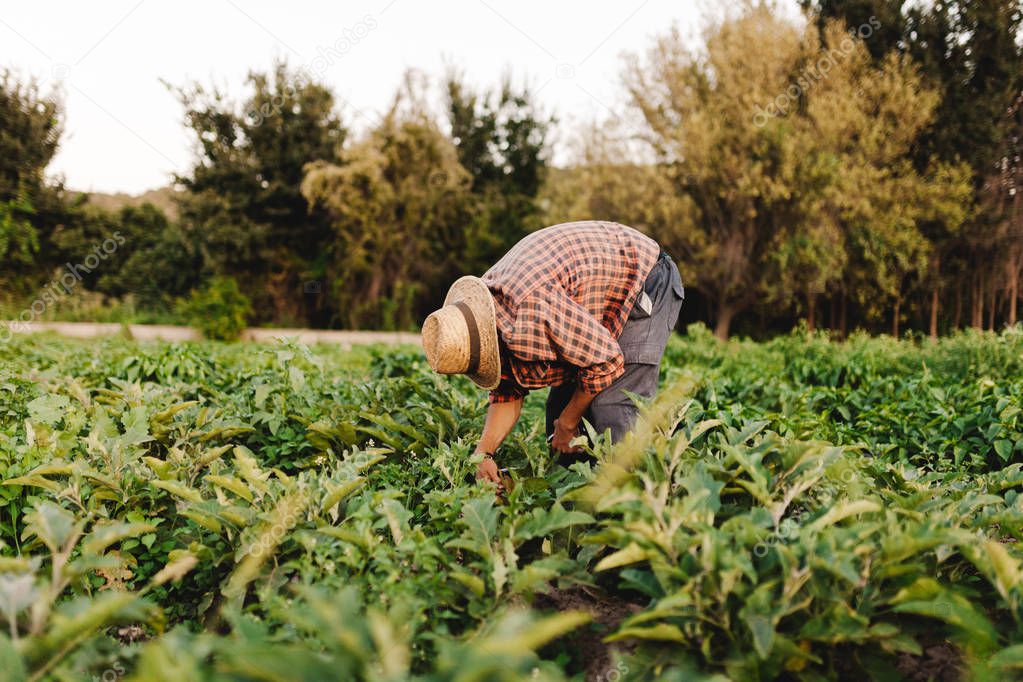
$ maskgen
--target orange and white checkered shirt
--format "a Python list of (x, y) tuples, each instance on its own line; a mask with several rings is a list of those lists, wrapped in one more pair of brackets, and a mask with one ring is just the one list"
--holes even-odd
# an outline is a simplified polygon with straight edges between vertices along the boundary
[(526, 236), (482, 277), (494, 296), (502, 356), (502, 380), (498, 388), (491, 392), (491, 402), (506, 402), (521, 398), (531, 389), (560, 384), (573, 379), (586, 390), (595, 394), (605, 389), (624, 372), (624, 360), (617, 340), (661, 249), (656, 242), (632, 228), (612, 222), (584, 221), (551, 226)]

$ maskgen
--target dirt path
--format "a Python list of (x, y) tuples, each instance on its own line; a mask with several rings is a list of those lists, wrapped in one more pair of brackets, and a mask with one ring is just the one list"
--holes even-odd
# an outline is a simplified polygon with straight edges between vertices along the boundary
[[(133, 338), (141, 340), (159, 340), (176, 342), (199, 340), (203, 337), (197, 330), (185, 326), (132, 324), (72, 322), (34, 322), (26, 323), (9, 321), (0, 323), (0, 338), (7, 336), (7, 329), (14, 333), (29, 333), (52, 332), (65, 336), (77, 338), (90, 338), (122, 334), (126, 326)], [(407, 344), (420, 345), (420, 334), (408, 332), (358, 331), (325, 330), (294, 328), (248, 328), (242, 334), (242, 340), (264, 343), (271, 343), (280, 337), (296, 337), (300, 343), (307, 344), (325, 343), (341, 345), (345, 347), (361, 344)]]

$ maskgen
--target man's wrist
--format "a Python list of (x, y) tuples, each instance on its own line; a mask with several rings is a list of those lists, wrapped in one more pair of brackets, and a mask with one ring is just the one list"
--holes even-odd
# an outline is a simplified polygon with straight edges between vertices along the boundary
[(562, 414), (557, 421), (563, 428), (570, 430), (577, 430), (581, 421), (581, 417), (576, 417), (562, 413)]

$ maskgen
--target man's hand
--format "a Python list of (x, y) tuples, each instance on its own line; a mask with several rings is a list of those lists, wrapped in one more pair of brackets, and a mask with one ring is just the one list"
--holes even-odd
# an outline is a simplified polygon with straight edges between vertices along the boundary
[(594, 393), (590, 393), (578, 385), (571, 398), (559, 417), (554, 422), (554, 430), (551, 436), (551, 446), (556, 452), (565, 453), (575, 453), (580, 452), (582, 448), (570, 446), (570, 442), (578, 435), (579, 425), (585, 412), (597, 395)]
[(478, 481), (488, 480), (497, 484), (500, 489), (501, 483), (500, 474), (496, 463), (492, 456), (485, 454), (483, 460), (477, 464), (477, 468), (476, 477)]
[(580, 451), (580, 447), (570, 445), (571, 441), (578, 435), (578, 422), (570, 426), (562, 416), (554, 421), (554, 429), (551, 441), (551, 446), (556, 452), (567, 453), (576, 453)]

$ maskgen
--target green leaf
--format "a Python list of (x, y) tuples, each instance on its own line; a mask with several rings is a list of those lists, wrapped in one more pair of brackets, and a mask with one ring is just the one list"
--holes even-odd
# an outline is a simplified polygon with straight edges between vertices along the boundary
[(515, 537), (522, 540), (538, 537), (545, 537), (558, 530), (576, 525), (595, 523), (595, 519), (588, 514), (578, 511), (569, 511), (564, 509), (560, 502), (556, 502), (550, 509), (534, 508), (528, 517), (515, 529)]
[(41, 488), (55, 493), (59, 493), (63, 490), (64, 486), (56, 482), (39, 475), (31, 474), (14, 478), (3, 481), (3, 486), (28, 486)]
[(74, 515), (70, 512), (49, 501), (44, 501), (39, 504), (30, 512), (26, 516), (27, 525), (22, 537), (36, 536), (54, 553), (58, 552), (72, 536), (76, 529)]
[(261, 470), (258, 465), (255, 457), (251, 450), (242, 445), (236, 445), (233, 450), (235, 464), (237, 471), (248, 484), (248, 485), (264, 494), (268, 491), (267, 481), (269, 477), (269, 474)]
[[(94, 526), (91, 532), (82, 545), (82, 555), (102, 554), (110, 545), (128, 538), (136, 537), (142, 534), (155, 530), (156, 526), (150, 523), (135, 523), (113, 522), (108, 524)], [(155, 535), (151, 536), (155, 539)]]
[(467, 528), (472, 539), (482, 546), (489, 547), (490, 543), (496, 532), (499, 510), (494, 506), (495, 498), (491, 493), (483, 497), (472, 499), (465, 503), (462, 508), (461, 523)]
[(624, 627), (614, 634), (603, 639), (606, 643), (628, 639), (639, 639), (661, 641), (670, 641), (685, 644), (689, 643), (682, 632), (677, 626), (666, 623), (661, 623), (646, 627)]
[(812, 618), (803, 625), (799, 632), (799, 638), (825, 642), (833, 644), (844, 642), (861, 642), (878, 633), (872, 633), (869, 629), (870, 619), (856, 612), (845, 602), (836, 602), (824, 614)]
[(133, 407), (126, 415), (122, 415), (122, 422), (126, 430), (119, 440), (128, 445), (137, 445), (148, 442), (153, 440), (150, 430), (150, 422), (147, 410), (143, 407)]
[(70, 408), (70, 399), (65, 396), (51, 393), (35, 399), (28, 404), (29, 415), (32, 421), (52, 426), (56, 425)]
[(1017, 644), (1003, 649), (991, 657), (988, 663), (992, 668), (1004, 669), (1023, 670), (1023, 644)]
[(483, 580), (477, 576), (466, 572), (462, 570), (455, 570), (450, 573), (450, 577), (469, 589), (476, 597), (482, 597), (485, 592), (485, 584)]
[(771, 618), (762, 614), (754, 613), (747, 613), (744, 617), (744, 621), (752, 635), (754, 646), (759, 656), (762, 660), (766, 660), (770, 654), (774, 644), (775, 633), (775, 629)]
[(862, 499), (851, 501), (843, 501), (836, 506), (830, 509), (823, 515), (812, 523), (809, 528), (815, 531), (821, 530), (851, 516), (867, 513), (877, 512), (881, 510), (880, 504), (870, 500)]
[(3, 672), (3, 679), (7, 682), (27, 682), (28, 675), (25, 663), (9, 638), (0, 632), (0, 668)]
[(594, 572), (599, 572), (643, 561), (648, 558), (648, 552), (636, 543), (631, 543), (624, 548), (604, 557), (594, 568)]
[(176, 481), (151, 480), (150, 485), (164, 490), (175, 496), (194, 503), (201, 503), (203, 499), (200, 492)]
[(3, 616), (6, 623), (16, 622), (16, 615), (34, 603), (40, 592), (35, 584), (35, 578), (33, 573), (29, 572), (18, 574), (5, 572), (0, 574), (0, 612)]
[(365, 482), (366, 478), (360, 476), (338, 484), (332, 487), (331, 491), (325, 496), (321, 504), (321, 510), (326, 513), (349, 495), (363, 486)]
[(999, 439), (994, 442), (994, 448), (999, 457), (1004, 461), (1008, 461), (1012, 455), (1014, 447), (1013, 442), (1007, 439)]
[(211, 475), (205, 477), (206, 481), (221, 488), (225, 489), (244, 499), (249, 502), (253, 501), (253, 494), (243, 481), (233, 476)]
[(126, 592), (106, 591), (94, 597), (80, 597), (61, 605), (53, 615), (50, 628), (44, 636), (27, 640), (24, 652), (25, 658), (34, 666), (60, 651), (71, 642), (109, 626), (125, 622), (150, 622), (160, 611), (140, 600), (137, 594)]
[(521, 655), (534, 650), (590, 621), (592, 617), (587, 613), (579, 611), (568, 611), (551, 616), (530, 624), (515, 633), (497, 632), (480, 643), (480, 649), (490, 654), (513, 654)]
[(998, 637), (994, 627), (986, 616), (975, 608), (972, 603), (963, 596), (941, 585), (932, 578), (918, 578), (913, 584), (900, 590), (891, 601), (894, 611), (901, 613), (911, 613), (935, 619), (951, 625), (972, 644), (982, 650), (989, 650), (996, 645)]

